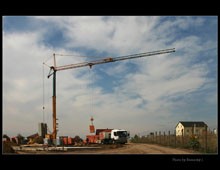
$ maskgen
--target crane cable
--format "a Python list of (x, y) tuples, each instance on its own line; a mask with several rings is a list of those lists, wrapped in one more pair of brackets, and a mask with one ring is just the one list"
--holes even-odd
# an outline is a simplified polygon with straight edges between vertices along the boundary
[(93, 93), (92, 95), (93, 89), (93, 85), (92, 72), (92, 67), (90, 67), (89, 72), (89, 77), (91, 77), (91, 87), (90, 100), (90, 118), (92, 115), (93, 111), (92, 107)]
[(78, 55), (74, 54), (76, 55), (70, 54), (57, 54), (56, 52), (56, 56), (67, 56), (78, 57), (87, 58), (92, 59), (90, 58), (95, 59), (100, 59), (104, 57), (94, 56), (86, 56)]
[(44, 78), (45, 73), (44, 72), (45, 72), (44, 69), (44, 64), (43, 62), (43, 81), (42, 79), (43, 83), (43, 108), (42, 106), (43, 110), (43, 124), (45, 122), (44, 117), (45, 112), (44, 114), (45, 107), (45, 90), (44, 85), (45, 87)]
[(89, 71), (90, 75), (89, 75), (91, 78), (91, 90), (90, 97), (91, 95), (90, 100), (91, 100), (90, 105), (90, 117), (93, 117), (94, 111), (94, 100), (93, 102), (94, 98), (94, 76), (93, 71), (91, 66), (90, 69), (90, 73)]

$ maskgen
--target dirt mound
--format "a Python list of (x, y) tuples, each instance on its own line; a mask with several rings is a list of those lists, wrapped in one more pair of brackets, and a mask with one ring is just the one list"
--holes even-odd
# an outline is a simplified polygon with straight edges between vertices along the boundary
[(3, 143), (3, 153), (15, 153), (14, 149), (10, 146), (14, 146), (15, 144), (11, 142), (5, 141)]

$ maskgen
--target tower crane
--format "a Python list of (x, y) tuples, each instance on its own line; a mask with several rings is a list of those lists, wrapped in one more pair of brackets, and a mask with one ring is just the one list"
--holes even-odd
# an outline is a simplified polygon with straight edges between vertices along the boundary
[(53, 126), (52, 139), (56, 139), (57, 133), (57, 129), (56, 106), (56, 72), (59, 71), (70, 69), (78, 68), (88, 66), (91, 68), (95, 65), (102, 64), (119, 61), (130, 59), (140, 58), (150, 56), (163, 54), (168, 53), (175, 52), (175, 48), (171, 48), (173, 49), (168, 49), (160, 50), (149, 52), (142, 53), (129, 55), (112, 58), (111, 57), (97, 60), (92, 61), (66, 65), (60, 66), (56, 66), (56, 63), (55, 54), (53, 54), (54, 60), (54, 66), (50, 66), (50, 70), (48, 75), (48, 79), (52, 74), (53, 76), (53, 90), (52, 103), (53, 121)]

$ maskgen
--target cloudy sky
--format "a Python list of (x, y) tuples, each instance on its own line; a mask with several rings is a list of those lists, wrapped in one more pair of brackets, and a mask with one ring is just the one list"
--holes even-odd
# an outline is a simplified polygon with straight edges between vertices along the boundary
[(52, 77), (46, 78), (53, 63), (53, 53), (55, 53), (57, 66), (96, 60), (101, 58), (121, 56), (170, 48), (175, 48), (177, 52), (98, 65), (90, 69), (86, 67), (60, 71), (57, 72), (57, 116), (59, 124), (59, 130), (58, 135), (68, 135), (73, 137), (78, 134), (83, 138), (89, 133), (90, 117), (93, 116), (95, 128), (118, 128), (130, 130), (131, 134), (145, 134), (156, 131), (173, 131), (178, 121), (205, 121), (211, 130), (217, 127), (217, 26), (218, 18), (214, 16), (3, 16), (3, 128), (3, 132), (11, 136), (20, 133), (25, 136), (38, 132), (38, 123), (45, 121), (48, 125), (51, 132), (52, 130)]

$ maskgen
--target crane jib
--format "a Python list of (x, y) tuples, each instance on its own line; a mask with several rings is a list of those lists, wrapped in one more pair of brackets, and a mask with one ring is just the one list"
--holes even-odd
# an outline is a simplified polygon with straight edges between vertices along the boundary
[(69, 69), (77, 68), (81, 67), (88, 66), (91, 68), (94, 65), (107, 63), (112, 62), (125, 60), (130, 59), (132, 59), (144, 57), (155, 55), (158, 55), (168, 53), (175, 52), (175, 48), (171, 48), (173, 49), (157, 50), (159, 51), (147, 52), (143, 53), (135, 54), (124, 56), (123, 56), (112, 58), (111, 57), (103, 59), (87, 62), (80, 63), (76, 64), (72, 64), (61, 66), (55, 67), (51, 68), (57, 71), (59, 71)]

